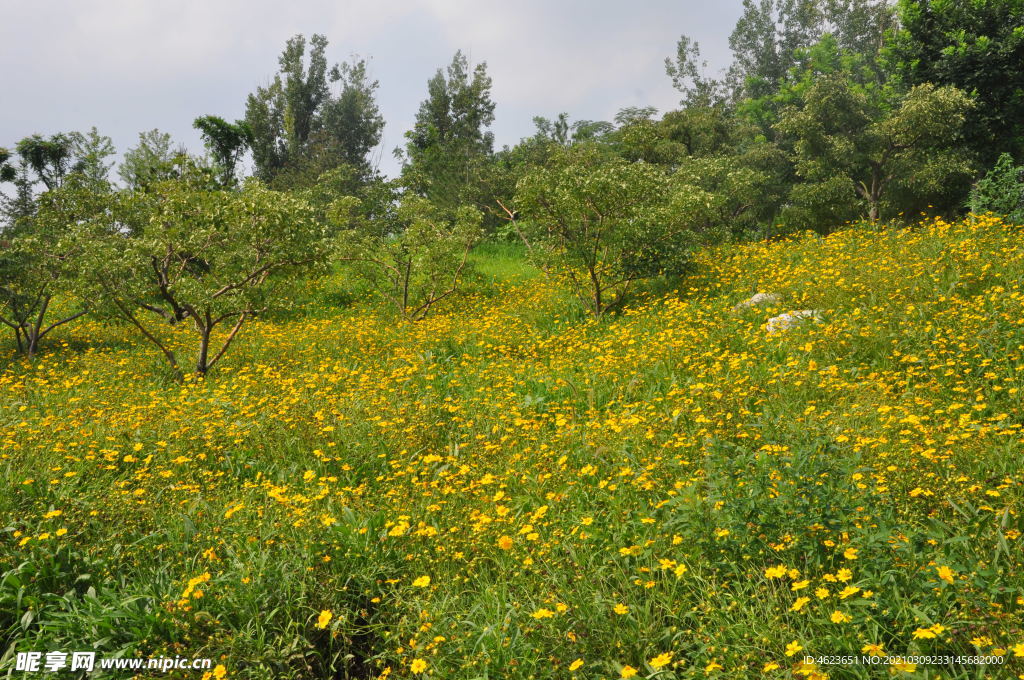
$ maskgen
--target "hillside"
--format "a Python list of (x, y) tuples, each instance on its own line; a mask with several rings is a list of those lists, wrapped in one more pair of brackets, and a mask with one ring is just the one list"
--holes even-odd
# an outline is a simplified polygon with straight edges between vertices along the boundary
[[(477, 255), (478, 271), (469, 292), (413, 325), (369, 304), (339, 275), (304, 287), (293, 311), (247, 325), (229, 356), (206, 379), (170, 380), (158, 353), (121, 328), (90, 321), (61, 328), (34, 363), (18, 359), (6, 339), (0, 359), (0, 654), (29, 649), (95, 649), (102, 654), (211, 656), (227, 677), (625, 678), (758, 677), (980, 677), (978, 665), (804, 665), (804, 655), (981, 655), (993, 658), (989, 677), (1024, 677), (1024, 434), (1020, 415), (1024, 337), (1024, 257), (1019, 229), (988, 217), (928, 222), (906, 229), (855, 226), (830, 235), (718, 247), (700, 252), (691, 275), (600, 322), (584, 315), (563, 288), (527, 267), (512, 249), (491, 248)], [(764, 330), (769, 317), (801, 308), (819, 310), (821, 318), (773, 335)], [(737, 312), (732, 307), (758, 291), (778, 293), (778, 303)]]

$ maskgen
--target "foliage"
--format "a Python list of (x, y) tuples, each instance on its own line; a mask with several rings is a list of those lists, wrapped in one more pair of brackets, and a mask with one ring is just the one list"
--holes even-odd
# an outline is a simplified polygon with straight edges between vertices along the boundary
[(342, 236), (338, 260), (350, 264), (352, 271), (385, 298), (402, 315), (410, 321), (419, 321), (427, 317), (433, 307), (456, 293), (466, 272), (469, 251), (479, 239), (482, 215), (472, 207), (464, 206), (457, 209), (453, 217), (424, 198), (406, 194), (392, 215), (371, 215), (351, 220), (355, 207), (350, 203), (337, 205), (334, 220), (342, 223), (353, 222)]
[(627, 162), (590, 143), (557, 151), (546, 166), (536, 168), (519, 182), (515, 203), (525, 218), (520, 227), (520, 234), (541, 269), (567, 278), (575, 294), (596, 317), (623, 304), (632, 283), (666, 273), (679, 273), (688, 261), (694, 231), (711, 208), (712, 197), (704, 191), (689, 185), (672, 186), (667, 172), (651, 164)]
[(1024, 225), (1024, 166), (1015, 166), (1012, 157), (1007, 153), (1003, 153), (991, 170), (972, 187), (968, 203), (969, 208), (976, 213), (991, 212), (1005, 217), (1008, 221)]
[(414, 128), (406, 133), (405, 160), (402, 172), (403, 182), (410, 190), (429, 199), (441, 208), (452, 211), (462, 204), (475, 204), (481, 207), (489, 205), (491, 201), (481, 195), (480, 185), (487, 170), (487, 162), (493, 150), (493, 134), (485, 129), (493, 122), (495, 105), (490, 97), (491, 79), (487, 74), (486, 63), (480, 63), (471, 69), (468, 61), (461, 51), (457, 51), (446, 70), (439, 69), (428, 82), (428, 98), (421, 103)]
[(842, 51), (863, 55), (873, 62), (882, 46), (884, 33), (892, 26), (893, 17), (889, 4), (884, 0), (828, 0), (822, 3), (804, 0), (743, 0), (744, 10), (728, 41), (735, 57), (729, 72), (729, 81), (737, 97), (757, 99), (775, 94), (791, 69), (797, 66), (801, 51), (811, 47), (827, 35), (832, 35)]
[[(86, 299), (78, 296), (73, 281), (81, 262), (81, 248), (65, 238), (78, 222), (89, 218), (103, 209), (105, 190), (85, 174), (72, 177), (60, 187), (43, 193), (36, 213), (19, 221), (5, 233), (0, 246), (0, 322), (12, 331), (18, 351), (32, 358), (38, 351), (41, 340), (53, 330), (82, 316), (87, 312)], [(64, 295), (63, 303), (58, 305), (53, 302), (57, 295)], [(57, 320), (50, 320), (55, 311)]]
[[(309, 41), (309, 58), (306, 64), (306, 39), (300, 34), (288, 40), (279, 60), (280, 69), (269, 86), (259, 88), (247, 98), (245, 122), (251, 134), (251, 146), (256, 167), (256, 176), (270, 183), (283, 171), (301, 166), (315, 156), (328, 157), (330, 161), (320, 164), (321, 172), (342, 163), (355, 167), (364, 175), (370, 175), (367, 153), (379, 143), (384, 123), (374, 99), (377, 82), (368, 80), (365, 61), (353, 59), (351, 63), (329, 67), (326, 56), (327, 38), (315, 33)], [(340, 93), (336, 96), (331, 94), (330, 82), (341, 82)]]
[(57, 133), (46, 139), (38, 134), (27, 137), (18, 142), (15, 148), (19, 155), (31, 170), (35, 173), (36, 181), (41, 182), (46, 188), (51, 190), (60, 187), (67, 175), (72, 172), (74, 163), (73, 146), (74, 142), (71, 136), (63, 133)]
[(252, 133), (252, 149), (257, 176), (266, 181), (270, 181), (279, 170), (302, 156), (311, 134), (319, 128), (319, 117), (324, 103), (330, 96), (327, 82), (328, 66), (325, 54), (328, 39), (315, 33), (310, 40), (310, 53), (308, 67), (305, 63), (306, 39), (302, 34), (289, 39), (279, 59), (280, 71), (269, 86), (259, 88), (247, 98), (245, 121)]
[(793, 188), (789, 219), (803, 223), (832, 225), (856, 218), (862, 210), (872, 220), (896, 215), (901, 205), (890, 201), (891, 185), (896, 185), (912, 197), (941, 194), (948, 183), (969, 175), (970, 165), (956, 150), (955, 143), (971, 101), (962, 91), (949, 87), (918, 86), (897, 101), (891, 103), (867, 90), (855, 88), (842, 72), (819, 77), (805, 93), (801, 107), (791, 106), (783, 114), (776, 128), (793, 140), (792, 156), (797, 174), (802, 181)]
[(100, 135), (95, 125), (88, 133), (73, 132), (69, 136), (71, 144), (72, 153), (75, 158), (73, 171), (84, 176), (87, 182), (101, 190), (110, 182), (110, 170), (114, 164), (106, 160), (117, 153), (110, 136)]
[(378, 81), (369, 79), (365, 60), (355, 58), (332, 69), (332, 80), (342, 83), (339, 94), (324, 105), (323, 122), (325, 130), (329, 131), (337, 146), (337, 156), (340, 161), (358, 170), (365, 180), (375, 174), (375, 168), (371, 167), (368, 155), (380, 143), (384, 126), (384, 120), (374, 99), (375, 93), (379, 85)]
[(118, 170), (119, 176), (129, 189), (143, 189), (154, 183), (177, 177), (179, 170), (179, 159), (187, 154), (185, 148), (179, 145), (175, 148), (170, 134), (154, 129), (139, 134), (139, 142), (137, 146), (126, 151)]
[(670, 57), (665, 59), (665, 69), (675, 88), (683, 94), (682, 104), (684, 109), (695, 106), (706, 107), (723, 105), (728, 96), (723, 83), (706, 77), (707, 62), (701, 60), (699, 43), (684, 35), (679, 38), (677, 45), (677, 52), (674, 60)]
[[(98, 310), (110, 318), (130, 324), (159, 349), (177, 374), (181, 371), (178, 348), (162, 329), (148, 321), (158, 317), (166, 327), (188, 322), (198, 339), (194, 362), (194, 373), (204, 375), (220, 360), (246, 321), (270, 308), (287, 305), (286, 293), (279, 288), (285, 272), (314, 271), (326, 256), (325, 228), (314, 219), (310, 207), (301, 199), (265, 189), (257, 181), (248, 182), (236, 193), (213, 187), (204, 173), (187, 169), (181, 178), (154, 183), (145, 191), (122, 192), (113, 196), (108, 211), (82, 224), (73, 237), (85, 252), (80, 274), (81, 293), (101, 305)], [(224, 323), (234, 324), (224, 337), (217, 338), (214, 331)]]
[(213, 158), (215, 168), (218, 173), (220, 183), (225, 187), (233, 187), (237, 184), (236, 167), (251, 143), (251, 132), (245, 121), (237, 121), (233, 124), (217, 116), (208, 115), (196, 118), (193, 123), (193, 127), (200, 131), (206, 146)]
[(926, 83), (955, 86), (976, 97), (977, 105), (969, 114), (965, 129), (966, 141), (985, 166), (991, 166), (1002, 152), (1008, 152), (1019, 161), (1024, 160), (1024, 70), (1020, 66), (1024, 61), (1024, 4), (1016, 0), (980, 0), (973, 2), (952, 2), (945, 0), (902, 0), (898, 3), (900, 27), (891, 42), (887, 57), (891, 67), (908, 86)]
[(0, 182), (9, 182), (14, 181), (16, 174), (16, 168), (9, 163), (12, 156), (11, 152), (8, 149), (0, 147)]

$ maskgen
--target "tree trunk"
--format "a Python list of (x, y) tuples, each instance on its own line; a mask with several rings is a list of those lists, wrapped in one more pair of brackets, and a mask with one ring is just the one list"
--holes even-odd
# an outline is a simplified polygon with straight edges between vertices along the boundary
[(600, 317), (603, 312), (602, 288), (599, 276), (594, 268), (590, 267), (588, 270), (592, 282), (593, 288), (594, 312), (596, 317)]
[(196, 363), (195, 372), (199, 375), (205, 375), (208, 368), (208, 358), (211, 329), (208, 325), (199, 328), (201, 341)]

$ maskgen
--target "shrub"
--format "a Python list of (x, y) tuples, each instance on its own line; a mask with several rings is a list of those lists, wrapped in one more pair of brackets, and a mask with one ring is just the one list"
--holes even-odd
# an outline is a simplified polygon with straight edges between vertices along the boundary
[(971, 211), (976, 213), (989, 212), (1005, 216), (1007, 220), (1019, 224), (1024, 222), (1024, 166), (1015, 166), (1012, 157), (1007, 153), (1003, 153), (990, 171), (973, 186), (967, 203)]

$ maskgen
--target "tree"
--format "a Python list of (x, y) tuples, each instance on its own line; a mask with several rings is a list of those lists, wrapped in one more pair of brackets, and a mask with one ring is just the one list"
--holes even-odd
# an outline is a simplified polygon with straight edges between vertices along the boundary
[[(19, 221), (7, 231), (0, 245), (0, 323), (12, 330), (18, 351), (32, 358), (38, 350), (41, 340), (53, 330), (86, 314), (88, 310), (83, 299), (73, 295), (70, 283), (80, 264), (80, 247), (64, 238), (74, 225), (102, 210), (104, 188), (84, 173), (72, 177), (60, 187), (43, 193), (39, 199), (39, 206), (35, 214)], [(54, 296), (61, 293), (68, 294), (56, 320), (51, 321)]]
[(222, 186), (231, 188), (237, 184), (236, 167), (250, 144), (251, 132), (245, 121), (237, 121), (232, 124), (217, 116), (208, 115), (196, 118), (193, 123), (193, 127), (200, 131), (205, 144), (213, 159), (215, 171)]
[(29, 163), (21, 157), (16, 165), (7, 164), (3, 170), (4, 176), (14, 185), (15, 193), (13, 198), (2, 196), (0, 208), (7, 224), (7, 228), (11, 228), (21, 220), (35, 213), (35, 194), (34, 187), (37, 182), (30, 173)]
[(116, 154), (112, 139), (107, 136), (99, 134), (97, 129), (94, 125), (88, 133), (74, 132), (70, 134), (72, 154), (76, 160), (72, 171), (82, 174), (87, 180), (95, 185), (106, 186), (109, 182), (109, 173), (114, 164), (105, 160)]
[(677, 42), (677, 52), (674, 60), (670, 57), (665, 59), (666, 74), (671, 78), (674, 87), (683, 94), (682, 103), (684, 107), (697, 106), (712, 106), (723, 103), (728, 96), (723, 83), (706, 77), (707, 62), (701, 59), (699, 43), (684, 35)]
[[(306, 58), (306, 41), (303, 35), (296, 35), (288, 41), (279, 59), (280, 70), (268, 86), (259, 88), (247, 100), (245, 122), (251, 134), (250, 139), (257, 176), (271, 184), (283, 172), (290, 172), (288, 184), (294, 186), (297, 176), (306, 177), (311, 184), (317, 179), (308, 169), (312, 163), (323, 172), (344, 163), (356, 168), (364, 178), (372, 174), (366, 155), (379, 143), (384, 123), (374, 98), (378, 83), (369, 80), (365, 61), (355, 58), (351, 62), (329, 67), (326, 57), (327, 38), (316, 33), (310, 40), (308, 62)], [(331, 94), (330, 83), (341, 83), (337, 96)]]
[(873, 62), (883, 44), (883, 36), (893, 24), (893, 16), (887, 0), (827, 0), (820, 2), (809, 0), (743, 0), (744, 10), (728, 40), (735, 59), (729, 71), (729, 81), (736, 97), (761, 98), (775, 93), (791, 68), (798, 66), (800, 50), (809, 48), (827, 34), (833, 35), (842, 51), (864, 54)]
[(178, 172), (176, 160), (185, 155), (187, 151), (181, 146), (174, 147), (170, 134), (155, 129), (139, 134), (139, 142), (137, 146), (128, 150), (125, 154), (118, 171), (120, 177), (130, 189), (142, 189), (151, 184), (175, 177)]
[(912, 198), (944, 191), (951, 180), (968, 176), (971, 167), (954, 146), (972, 101), (961, 91), (951, 87), (918, 86), (896, 101), (870, 97), (868, 92), (854, 87), (848, 75), (840, 72), (821, 77), (808, 90), (801, 106), (790, 106), (776, 127), (793, 140), (793, 160), (801, 183), (794, 187), (792, 196), (796, 209), (791, 214), (817, 223), (832, 226), (842, 220), (855, 218), (863, 205), (868, 219), (879, 220), (890, 195), (899, 189)]
[(10, 162), (12, 155), (8, 149), (0, 147), (0, 182), (13, 182), (17, 175), (17, 170)]
[[(435, 305), (456, 293), (466, 270), (470, 250), (480, 237), (481, 213), (470, 206), (459, 206), (453, 217), (424, 198), (408, 194), (402, 200), (391, 220), (356, 220), (343, 237), (339, 260), (350, 264), (358, 276), (366, 281), (409, 321), (418, 321), (426, 317)], [(353, 203), (343, 203), (335, 213), (339, 222), (349, 220), (353, 214)]]
[(641, 162), (631, 163), (592, 143), (557, 150), (546, 166), (536, 168), (519, 182), (515, 205), (524, 216), (516, 226), (532, 258), (547, 274), (565, 277), (582, 303), (597, 317), (622, 304), (633, 282), (665, 274), (677, 274), (686, 266), (698, 233), (694, 227), (700, 224), (713, 198), (700, 188), (673, 181), (670, 174), (658, 166)]
[(0, 213), (4, 216), (7, 226), (12, 226), (20, 219), (34, 212), (34, 202), (31, 179), (28, 174), (28, 166), (23, 158), (18, 164), (12, 163), (13, 155), (8, 149), (0, 147), (0, 183), (9, 182), (14, 184), (15, 190), (15, 195), (13, 199), (0, 192)]
[(320, 109), (329, 95), (327, 80), (328, 67), (325, 55), (327, 40), (323, 35), (315, 34), (311, 37), (308, 67), (305, 62), (306, 41), (304, 35), (297, 35), (288, 40), (279, 60), (280, 71), (268, 87), (261, 87), (247, 98), (245, 121), (252, 133), (252, 147), (257, 176), (267, 181), (290, 162), (294, 162), (303, 152), (310, 135), (318, 129)]
[(493, 134), (485, 129), (494, 121), (494, 104), (490, 98), (491, 80), (486, 71), (486, 63), (477, 64), (471, 71), (467, 58), (458, 50), (446, 71), (439, 69), (428, 82), (428, 98), (421, 103), (414, 128), (406, 133), (407, 140), (402, 178), (406, 186), (419, 195), (427, 197), (441, 208), (453, 211), (462, 203), (488, 204), (478, 188), (493, 150)]
[(380, 142), (384, 124), (384, 120), (375, 101), (374, 94), (379, 85), (378, 81), (369, 81), (365, 60), (353, 58), (351, 62), (332, 68), (331, 80), (341, 84), (339, 95), (329, 100), (324, 106), (323, 125), (333, 139), (337, 149), (337, 156), (340, 161), (358, 170), (364, 178), (369, 178), (373, 172), (368, 160), (368, 155)]
[(31, 170), (35, 173), (37, 181), (43, 183), (46, 189), (57, 189), (63, 182), (65, 177), (72, 171), (74, 158), (73, 141), (72, 136), (58, 132), (47, 139), (38, 134), (27, 137), (18, 142), (16, 146), (17, 152)]
[(1024, 161), (1024, 67), (1024, 4), (1018, 0), (979, 0), (971, 2), (953, 2), (942, 0), (899, 0), (900, 29), (894, 36), (889, 55), (892, 66), (907, 86), (929, 83), (954, 86), (975, 96), (978, 105), (970, 111), (965, 128), (965, 137), (968, 145), (979, 157), (984, 167), (991, 167), (1002, 152), (1009, 152), (1019, 161)]
[[(125, 191), (113, 196), (108, 211), (81, 224), (74, 237), (85, 248), (80, 277), (83, 293), (97, 302), (98, 312), (134, 326), (148, 341), (158, 347), (176, 374), (180, 375), (179, 351), (166, 335), (185, 321), (193, 328), (197, 341), (193, 364), (196, 375), (205, 375), (224, 355), (246, 322), (269, 307), (287, 305), (287, 297), (280, 287), (287, 273), (315, 271), (327, 258), (326, 228), (314, 218), (310, 207), (300, 198), (266, 189), (257, 182), (248, 182), (237, 192), (210, 187), (205, 174), (188, 168), (180, 178), (153, 183), (146, 191)], [(218, 338), (215, 330), (228, 323), (231, 328)], [(162, 321), (152, 325), (153, 317)]]

